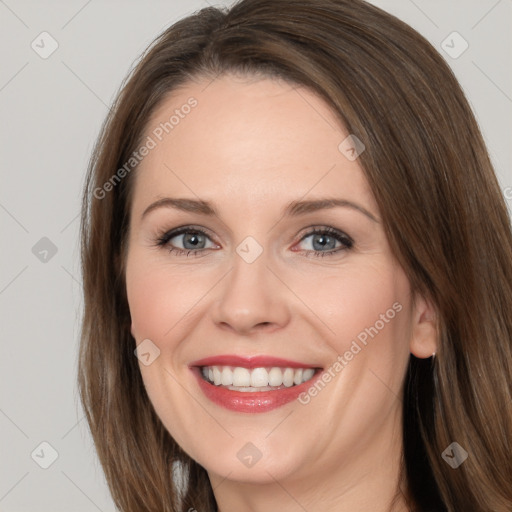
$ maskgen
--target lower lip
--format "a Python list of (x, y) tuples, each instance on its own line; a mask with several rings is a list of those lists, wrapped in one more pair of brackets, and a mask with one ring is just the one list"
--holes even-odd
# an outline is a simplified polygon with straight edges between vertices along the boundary
[(211, 384), (202, 378), (201, 373), (201, 369), (197, 367), (192, 367), (191, 369), (198, 381), (199, 386), (207, 398), (216, 404), (230, 410), (245, 413), (256, 413), (267, 412), (282, 406), (298, 398), (300, 394), (306, 391), (320, 376), (322, 372), (318, 371), (311, 379), (299, 385), (272, 391), (250, 392), (243, 392), (231, 390), (223, 387)]

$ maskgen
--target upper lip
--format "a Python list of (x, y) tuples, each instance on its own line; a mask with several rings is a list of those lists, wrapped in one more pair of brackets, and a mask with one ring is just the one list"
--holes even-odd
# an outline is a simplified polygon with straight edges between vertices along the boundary
[(301, 362), (265, 355), (260, 355), (245, 357), (237, 355), (216, 355), (197, 360), (189, 364), (190, 367), (219, 366), (227, 366), (242, 367), (250, 369), (265, 367), (276, 367), (307, 368), (320, 368), (320, 366), (315, 364)]

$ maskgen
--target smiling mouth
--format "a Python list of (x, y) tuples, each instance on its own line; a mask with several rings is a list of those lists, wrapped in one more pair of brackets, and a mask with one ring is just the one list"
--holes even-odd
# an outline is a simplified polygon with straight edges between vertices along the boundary
[(233, 391), (249, 392), (276, 391), (300, 385), (312, 379), (321, 369), (315, 368), (265, 367), (249, 368), (233, 366), (213, 365), (215, 366), (204, 366), (200, 367), (200, 374), (203, 380), (215, 386)]

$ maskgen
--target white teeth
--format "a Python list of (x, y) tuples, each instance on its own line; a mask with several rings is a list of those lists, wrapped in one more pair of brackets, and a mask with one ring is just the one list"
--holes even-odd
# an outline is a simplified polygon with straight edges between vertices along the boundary
[(269, 390), (280, 386), (289, 387), (294, 385), (298, 385), (311, 379), (315, 373), (315, 369), (311, 368), (282, 368), (278, 367), (249, 369), (242, 367), (220, 366), (213, 366), (211, 367), (203, 367), (201, 371), (204, 378), (217, 386), (222, 385), (234, 390), (249, 391), (258, 391)]
[(302, 382), (305, 382), (311, 379), (313, 376), (315, 372), (314, 369), (305, 369), (303, 372), (302, 378)]
[(221, 385), (221, 379), (222, 381), (221, 372), (218, 367), (214, 366), (213, 369), (213, 381), (215, 385)]
[(233, 384), (233, 374), (232, 370), (228, 367), (223, 367), (221, 375), (221, 384), (225, 386), (228, 386)]
[(268, 386), (269, 380), (268, 373), (265, 368), (254, 368), (251, 373), (251, 387), (261, 387)]
[(283, 383), (286, 387), (290, 387), (293, 386), (294, 378), (294, 370), (291, 368), (286, 368), (283, 374)]
[(249, 370), (245, 368), (241, 367), (236, 367), (233, 372), (233, 386), (251, 386), (251, 374)]
[(269, 372), (269, 385), (272, 386), (281, 386), (283, 382), (283, 374), (280, 368), (273, 367)]

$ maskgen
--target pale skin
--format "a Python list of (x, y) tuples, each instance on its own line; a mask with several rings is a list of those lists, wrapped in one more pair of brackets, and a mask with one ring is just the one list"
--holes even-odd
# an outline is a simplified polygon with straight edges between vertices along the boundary
[[(390, 503), (397, 490), (401, 449), (401, 392), (410, 353), (424, 359), (436, 351), (435, 313), (427, 300), (412, 294), (409, 281), (390, 250), (375, 200), (357, 159), (351, 162), (337, 147), (348, 135), (327, 105), (311, 91), (275, 80), (222, 76), (214, 80), (197, 80), (172, 93), (149, 121), (146, 135), (194, 96), (198, 104), (146, 156), (137, 171), (132, 204), (125, 277), (135, 342), (150, 339), (160, 350), (160, 356), (149, 366), (140, 365), (143, 381), (157, 413), (178, 444), (207, 470), (220, 511), (259, 512), (278, 511), (397, 512), (406, 510), (401, 493), (393, 508)], [(235, 412), (213, 403), (202, 393), (187, 364), (197, 359), (220, 354), (267, 355), (306, 362), (325, 369), (348, 350), (359, 333), (371, 326), (397, 302), (402, 308), (330, 383), (305, 405), (295, 400), (270, 412), (255, 414)], [(142, 216), (148, 206), (164, 197), (210, 201), (217, 215), (159, 207)], [(323, 198), (342, 199), (353, 204), (284, 217), (281, 213), (290, 202)], [(176, 235), (163, 246), (157, 246), (158, 235), (188, 224), (207, 232), (198, 249), (190, 248), (183, 235)], [(320, 235), (311, 234), (311, 228), (333, 228), (354, 241), (349, 249), (332, 237), (325, 248), (319, 247)], [(247, 263), (236, 251), (237, 246), (250, 235), (264, 251), (253, 263)], [(249, 441), (263, 454), (258, 463), (248, 469), (236, 455)], [(168, 251), (170, 247), (203, 253), (198, 257)]]

